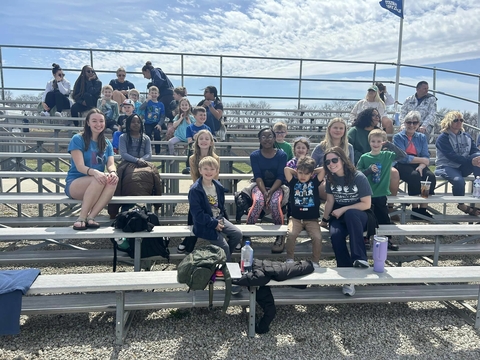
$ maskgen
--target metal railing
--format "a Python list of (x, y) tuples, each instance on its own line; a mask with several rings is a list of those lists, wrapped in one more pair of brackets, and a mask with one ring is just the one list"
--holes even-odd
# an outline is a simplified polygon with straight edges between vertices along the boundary
[[(180, 70), (178, 71), (168, 71), (168, 76), (179, 77), (183, 86), (187, 79), (204, 78), (217, 79), (219, 84), (219, 95), (225, 99), (268, 100), (295, 100), (297, 104), (297, 109), (302, 109), (304, 102), (321, 101), (357, 101), (358, 98), (323, 97), (307, 96), (303, 93), (304, 85), (310, 83), (346, 83), (350, 84), (361, 83), (369, 84), (379, 80), (385, 84), (394, 84), (393, 76), (389, 79), (378, 79), (380, 70), (393, 69), (398, 65), (393, 62), (377, 62), (346, 60), (315, 59), (263, 57), (256, 56), (222, 55), (179, 53), (152, 51), (119, 50), (32, 46), (20, 45), (0, 45), (0, 83), (1, 99), (5, 100), (5, 91), (21, 91), (36, 92), (43, 91), (44, 87), (39, 86), (45, 84), (45, 78), (38, 79), (39, 87), (19, 87), (17, 82), (6, 81), (5, 71), (16, 70), (23, 70), (50, 71), (51, 67), (21, 66), (16, 66), (13, 59), (9, 60), (6, 54), (7, 50), (14, 49), (16, 53), (21, 50), (30, 51), (56, 51), (60, 54), (67, 55), (73, 53), (77, 56), (87, 53), (83, 58), (100, 74), (115, 73), (116, 68), (104, 69), (97, 69), (96, 63), (104, 63), (105, 56), (133, 54), (143, 58), (147, 55), (151, 57), (166, 57), (169, 68)], [(480, 75), (447, 69), (405, 64), (401, 64), (401, 70), (412, 69), (431, 71), (431, 78), (424, 77), (430, 84), (431, 91), (435, 94), (439, 94), (454, 99), (477, 105), (477, 113), (480, 113)], [(254, 80), (258, 83), (262, 81), (270, 81), (292, 83), (296, 85), (280, 97), (267, 94), (255, 95), (224, 92), (225, 84), (231, 80)], [(247, 66), (260, 61), (279, 65), (286, 64), (298, 71), (287, 77), (235, 75), (227, 61), (240, 61), (248, 72)], [(438, 73), (445, 74), (451, 74), (476, 79), (478, 99), (469, 98), (437, 89)], [(307, 75), (305, 68), (333, 63), (350, 67), (354, 65), (363, 68), (359, 72), (368, 73), (365, 79), (316, 77)], [(192, 63), (206, 60), (210, 67), (215, 68), (214, 73), (190, 73), (186, 70)], [(402, 88), (414, 88), (416, 84), (399, 83)], [(79, 72), (79, 68), (73, 69), (64, 68), (64, 71)], [(130, 71), (128, 73), (141, 74), (140, 72)], [(203, 94), (190, 94), (198, 97)]]

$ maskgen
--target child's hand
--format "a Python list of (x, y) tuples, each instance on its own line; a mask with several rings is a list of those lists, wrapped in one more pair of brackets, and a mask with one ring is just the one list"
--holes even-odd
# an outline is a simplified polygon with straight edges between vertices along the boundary
[(101, 104), (103, 107), (106, 103), (106, 101), (103, 97)]
[(158, 123), (155, 127), (155, 129), (156, 129), (160, 131), (161, 129), (161, 127)]
[(373, 172), (376, 173), (379, 171), (377, 166), (375, 165), (377, 164), (372, 164), (370, 167)]
[(225, 225), (220, 222), (218, 222), (218, 224), (216, 228), (214, 229), (220, 232), (223, 230), (224, 226)]
[(148, 93), (146, 100), (147, 98), (147, 101), (152, 99), (151, 95), (149, 94)]

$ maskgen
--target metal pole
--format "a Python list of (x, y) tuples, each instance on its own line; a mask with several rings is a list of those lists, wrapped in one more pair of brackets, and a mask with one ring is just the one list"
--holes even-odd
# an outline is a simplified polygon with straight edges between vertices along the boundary
[(94, 68), (93, 65), (93, 50), (91, 49), (89, 50), (90, 54), (90, 65), (93, 69)]
[[(480, 103), (477, 106), (477, 126), (480, 127)], [(480, 74), (478, 80), (479, 80), (478, 89), (478, 101), (480, 102)]]
[(434, 96), (436, 93), (436, 67), (434, 67), (433, 70), (433, 91), (432, 89)]
[(220, 56), (220, 96), (222, 99), (223, 93), (223, 56)]
[[(402, 17), (400, 21), (399, 38), (398, 46), (397, 67), (396, 75), (395, 88), (395, 101), (398, 101), (399, 93), (400, 70), (401, 64), (401, 51), (402, 47), (403, 25), (403, 17), (405, 4), (405, 0), (402, 3)], [(397, 112), (397, 107), (398, 107), (397, 103), (395, 103), (395, 112)]]
[(297, 109), (300, 109), (301, 107), (301, 100), (302, 82), (303, 65), (303, 61), (301, 58), (300, 62), (299, 75), (299, 83), (298, 96)]
[(376, 65), (377, 65), (375, 61), (373, 71), (373, 80), (372, 84), (375, 84), (376, 80)]
[(181, 85), (184, 86), (185, 86), (184, 83), (184, 56), (182, 53), (181, 58)]
[[(1, 82), (2, 96), (2, 100), (5, 100), (4, 83), (3, 66), (2, 52), (2, 48), (0, 46), (0, 72)], [(3, 106), (7, 105), (4, 102)]]

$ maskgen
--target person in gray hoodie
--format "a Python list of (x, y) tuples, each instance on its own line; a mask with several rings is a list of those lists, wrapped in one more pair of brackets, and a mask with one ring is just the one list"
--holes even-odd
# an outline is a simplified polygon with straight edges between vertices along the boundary
[[(450, 111), (445, 116), (441, 123), (441, 133), (436, 142), (436, 166), (435, 175), (442, 177), (452, 184), (454, 196), (465, 196), (465, 182), (464, 178), (472, 173), (476, 176), (480, 176), (480, 151), (476, 146), (470, 134), (466, 133), (463, 128), (464, 119), (461, 113), (457, 111)], [(463, 203), (459, 203), (458, 209), (470, 215), (476, 216), (480, 216), (480, 209), (469, 206)]]

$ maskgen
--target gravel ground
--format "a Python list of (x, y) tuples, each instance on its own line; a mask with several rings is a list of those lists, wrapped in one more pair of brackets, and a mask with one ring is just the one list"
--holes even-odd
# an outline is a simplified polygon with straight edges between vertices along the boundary
[[(418, 303), (277, 306), (277, 314), (268, 334), (258, 335), (253, 339), (247, 338), (247, 313), (240, 307), (231, 307), (225, 316), (218, 308), (211, 312), (205, 309), (142, 311), (137, 312), (123, 347), (114, 345), (114, 313), (100, 313), (21, 316), (21, 335), (0, 337), (0, 359), (237, 359), (241, 358), (276, 359), (300, 358), (305, 359), (342, 359), (346, 358), (375, 359), (480, 359), (480, 337), (477, 331), (442, 303), (438, 302)], [(111, 264), (72, 264), (71, 265), (39, 264), (43, 274), (101, 272), (111, 272)], [(440, 258), (440, 266), (480, 265), (480, 261), (475, 255)], [(69, 242), (92, 248), (104, 248), (109, 245), (109, 241), (73, 241)], [(36, 243), (22, 242), (15, 245), (0, 244), (1, 250), (8, 251)], [(433, 242), (433, 238), (407, 238), (405, 242)], [(176, 264), (156, 264), (155, 270), (174, 269)], [(403, 266), (429, 266), (426, 262), (420, 260), (403, 264)], [(332, 259), (321, 260), (321, 266), (336, 266)], [(132, 271), (132, 267), (119, 264), (119, 271)], [(461, 237), (449, 237), (444, 242), (455, 242)], [(447, 210), (449, 214), (457, 214), (457, 210), (453, 206)], [(253, 241), (271, 243), (272, 239), (265, 238)], [(475, 307), (477, 302), (466, 302)]]

